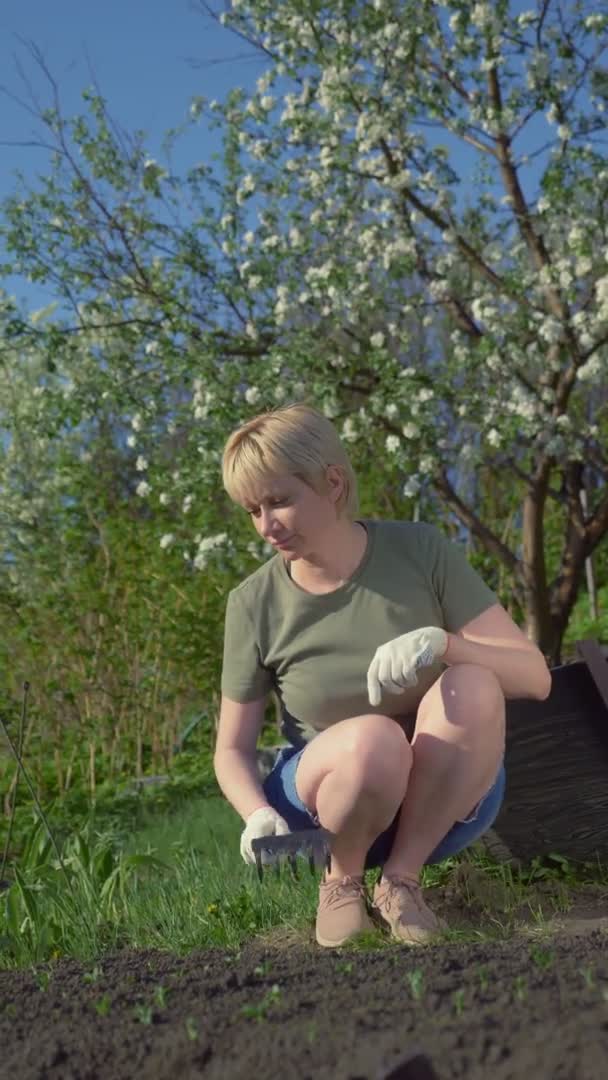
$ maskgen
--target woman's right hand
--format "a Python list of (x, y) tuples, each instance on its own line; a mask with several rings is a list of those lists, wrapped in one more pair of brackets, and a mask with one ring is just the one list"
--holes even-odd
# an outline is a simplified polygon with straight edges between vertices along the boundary
[[(260, 807), (250, 814), (246, 821), (246, 826), (241, 836), (240, 847), (241, 856), (247, 864), (255, 865), (255, 859), (251, 846), (251, 840), (267, 836), (288, 834), (290, 830), (285, 820), (270, 805)], [(273, 861), (273, 857), (262, 851), (262, 863), (267, 864)]]

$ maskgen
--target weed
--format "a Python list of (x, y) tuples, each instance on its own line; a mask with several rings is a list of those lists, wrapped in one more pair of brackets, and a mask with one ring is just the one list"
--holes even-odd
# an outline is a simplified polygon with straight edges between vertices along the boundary
[(265, 960), (259, 965), (254, 968), (254, 974), (264, 977), (269, 973), (271, 966), (270, 960)]
[(99, 1016), (105, 1016), (109, 1013), (111, 1006), (110, 994), (106, 992), (94, 1004), (94, 1008)]
[(480, 967), (478, 974), (479, 974), (480, 984), (481, 990), (485, 992), (488, 986), (488, 979), (487, 972), (485, 967)]
[(408, 974), (408, 979), (413, 997), (417, 1000), (422, 996), (423, 990), (423, 975), (421, 969), (415, 969), (414, 971)]
[(525, 1000), (527, 993), (527, 981), (524, 975), (517, 975), (514, 980), (515, 995), (519, 1001)]
[(198, 1025), (196, 1021), (193, 1017), (189, 1016), (185, 1019), (185, 1024), (187, 1035), (190, 1041), (195, 1041), (198, 1039), (199, 1035)]
[(5, 1007), (4, 1011), (6, 1016), (12, 1019), (16, 1017), (17, 1013), (17, 1009), (15, 1004), (13, 1002), (9, 1002)]
[(310, 1044), (316, 1040), (317, 1036), (317, 1024), (315, 1021), (311, 1021), (311, 1022), (308, 1026), (306, 1034), (307, 1040)]
[(464, 1006), (464, 992), (463, 988), (458, 990), (453, 993), (453, 1000), (457, 1015), (460, 1016), (462, 1013)]
[(164, 1008), (166, 1004), (166, 991), (163, 985), (158, 985), (154, 991), (154, 1001), (160, 1008)]
[(241, 1008), (241, 1013), (248, 1017), (255, 1018), (259, 1021), (265, 1019), (267, 1011), (271, 1005), (280, 999), (280, 987), (276, 984), (274, 984), (258, 1005), (246, 1005)]

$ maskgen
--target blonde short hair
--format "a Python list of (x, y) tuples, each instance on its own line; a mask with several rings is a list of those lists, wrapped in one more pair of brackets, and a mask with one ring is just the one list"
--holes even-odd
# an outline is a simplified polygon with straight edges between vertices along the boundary
[(243, 424), (231, 434), (224, 448), (222, 462), (223, 485), (233, 502), (243, 503), (262, 481), (288, 474), (296, 477), (320, 495), (328, 495), (329, 489), (326, 478), (327, 466), (333, 465), (339, 468), (344, 479), (344, 490), (336, 504), (337, 517), (354, 519), (359, 512), (357, 480), (349, 458), (331, 421), (315, 408), (304, 402), (295, 402), (260, 414)]

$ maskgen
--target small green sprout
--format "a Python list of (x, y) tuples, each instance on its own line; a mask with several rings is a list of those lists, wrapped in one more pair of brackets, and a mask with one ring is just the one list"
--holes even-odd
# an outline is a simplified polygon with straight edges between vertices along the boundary
[(110, 995), (106, 991), (94, 1004), (95, 1010), (99, 1016), (105, 1016), (109, 1013), (111, 1005)]
[(454, 1005), (458, 1016), (461, 1016), (464, 1006), (464, 989), (460, 989), (455, 991), (453, 995)]
[(554, 954), (552, 950), (539, 947), (534, 947), (530, 953), (531, 958), (538, 967), (542, 969), (549, 967), (554, 959)]
[(43, 970), (34, 972), (36, 982), (40, 990), (46, 992), (48, 988), (51, 979), (51, 975), (48, 971), (43, 969)]
[(479, 974), (480, 984), (481, 990), (484, 991), (488, 988), (488, 979), (486, 967), (481, 966), (478, 973)]
[(91, 972), (86, 972), (83, 976), (83, 981), (89, 984), (96, 983), (102, 974), (102, 969), (96, 965)]
[(591, 965), (578, 969), (583, 976), (585, 983), (587, 987), (593, 989), (595, 986), (595, 982), (593, 978), (593, 966)]
[(422, 996), (423, 990), (423, 975), (421, 969), (415, 969), (414, 971), (408, 974), (408, 979), (413, 997), (417, 1000)]
[(147, 1004), (140, 1003), (135, 1006), (134, 1013), (137, 1020), (143, 1024), (150, 1025), (152, 1021), (152, 1007)]
[(166, 991), (163, 985), (158, 985), (154, 991), (154, 1001), (160, 1008), (164, 1008), (166, 1004)]
[(198, 1025), (196, 1021), (192, 1016), (188, 1016), (185, 1021), (185, 1024), (187, 1035), (190, 1041), (195, 1041), (198, 1039), (199, 1035)]
[(352, 973), (353, 967), (353, 962), (349, 960), (350, 961), (341, 961), (336, 964), (336, 971), (348, 974)]
[(258, 1005), (244, 1005), (241, 1010), (242, 1014), (248, 1017), (255, 1018), (260, 1022), (264, 1019), (269, 1008), (275, 1002), (280, 999), (280, 987), (276, 984), (274, 984)]
[(515, 994), (518, 1000), (523, 1001), (527, 995), (527, 981), (524, 975), (517, 975), (514, 980)]

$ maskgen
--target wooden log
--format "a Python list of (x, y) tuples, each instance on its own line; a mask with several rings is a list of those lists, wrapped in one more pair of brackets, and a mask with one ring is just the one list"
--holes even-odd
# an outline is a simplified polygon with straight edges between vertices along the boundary
[(505, 763), (507, 782), (504, 802), (492, 829), (517, 860), (527, 862), (535, 857), (556, 853), (574, 861), (608, 861), (608, 650), (593, 640), (576, 642), (580, 660), (552, 669), (553, 684), (551, 693), (545, 701), (509, 700), (506, 704), (507, 721)]

